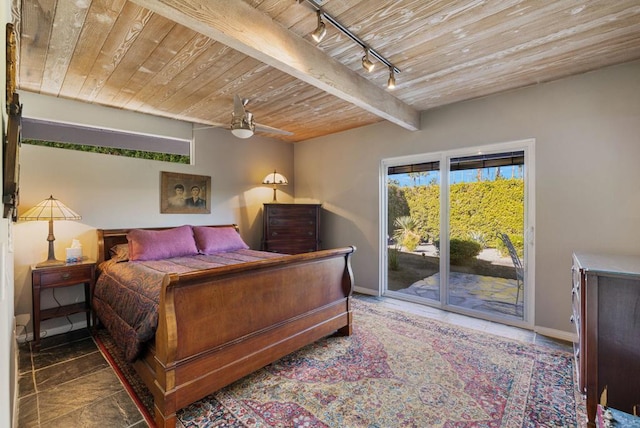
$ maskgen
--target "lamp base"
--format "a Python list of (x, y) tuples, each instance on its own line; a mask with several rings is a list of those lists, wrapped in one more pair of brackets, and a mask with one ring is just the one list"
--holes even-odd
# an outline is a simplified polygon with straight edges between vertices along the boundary
[(41, 262), (36, 265), (36, 268), (42, 267), (57, 266), (65, 265), (67, 263), (64, 261), (55, 259), (54, 244), (55, 238), (53, 232), (53, 221), (52, 218), (49, 222), (49, 234), (47, 238), (48, 244), (48, 260)]
[(49, 259), (47, 260), (36, 264), (36, 268), (46, 267), (57, 266), (61, 266), (66, 264), (66, 262), (61, 260), (53, 259)]

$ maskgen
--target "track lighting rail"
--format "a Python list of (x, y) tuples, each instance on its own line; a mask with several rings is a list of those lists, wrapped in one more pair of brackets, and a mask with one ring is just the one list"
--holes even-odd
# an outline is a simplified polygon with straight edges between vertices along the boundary
[(366, 51), (368, 50), (370, 55), (371, 55), (384, 64), (391, 70), (396, 73), (402, 72), (388, 60), (345, 27), (338, 21), (330, 15), (323, 11), (321, 5), (314, 0), (297, 0), (300, 4), (304, 1), (311, 5), (315, 11), (321, 12), (322, 16), (336, 28), (348, 37)]

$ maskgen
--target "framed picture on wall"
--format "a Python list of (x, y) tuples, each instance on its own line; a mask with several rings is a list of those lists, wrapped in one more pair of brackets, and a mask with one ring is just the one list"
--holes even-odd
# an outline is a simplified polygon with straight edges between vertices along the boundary
[[(4, 218), (10, 218), (15, 222), (17, 219), (17, 209), (19, 202), (19, 182), (20, 172), (19, 155), (21, 140), (21, 105), (12, 103), (8, 120), (6, 139), (3, 145), (3, 196), (2, 196), (4, 208), (3, 215)], [(18, 100), (18, 95), (15, 93), (15, 99)]]
[(14, 100), (14, 96), (16, 92), (16, 81), (17, 59), (17, 49), (16, 36), (14, 30), (13, 24), (7, 22), (6, 27), (6, 104), (7, 114), (9, 114), (12, 104), (18, 104), (18, 100)]
[(206, 176), (161, 171), (160, 200), (160, 213), (188, 214), (209, 214), (211, 211), (211, 177)]

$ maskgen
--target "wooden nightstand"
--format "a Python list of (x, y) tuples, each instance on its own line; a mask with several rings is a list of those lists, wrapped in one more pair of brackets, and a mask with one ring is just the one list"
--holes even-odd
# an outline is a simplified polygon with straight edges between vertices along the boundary
[[(85, 312), (87, 321), (87, 328), (91, 327), (91, 299), (94, 291), (96, 268), (96, 262), (91, 260), (87, 260), (82, 262), (65, 264), (65, 265), (46, 267), (32, 267), (33, 313), (33, 324), (34, 346), (37, 351), (40, 346), (40, 324), (43, 320), (65, 316), (76, 313)], [(84, 284), (85, 297), (85, 301), (81, 302), (48, 309), (40, 309), (40, 294), (43, 289), (50, 288), (73, 286), (73, 285)]]

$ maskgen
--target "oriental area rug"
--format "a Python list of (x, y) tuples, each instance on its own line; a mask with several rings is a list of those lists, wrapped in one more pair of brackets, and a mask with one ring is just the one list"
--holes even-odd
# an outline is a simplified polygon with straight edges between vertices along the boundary
[[(499, 337), (387, 308), (380, 304), (354, 299), (354, 334), (349, 337), (328, 337), (282, 359), (179, 411), (178, 426), (191, 427), (579, 427), (584, 419), (584, 405), (574, 383), (573, 359), (570, 352)], [(101, 329), (95, 339), (144, 411), (151, 414), (152, 396), (105, 332)]]

